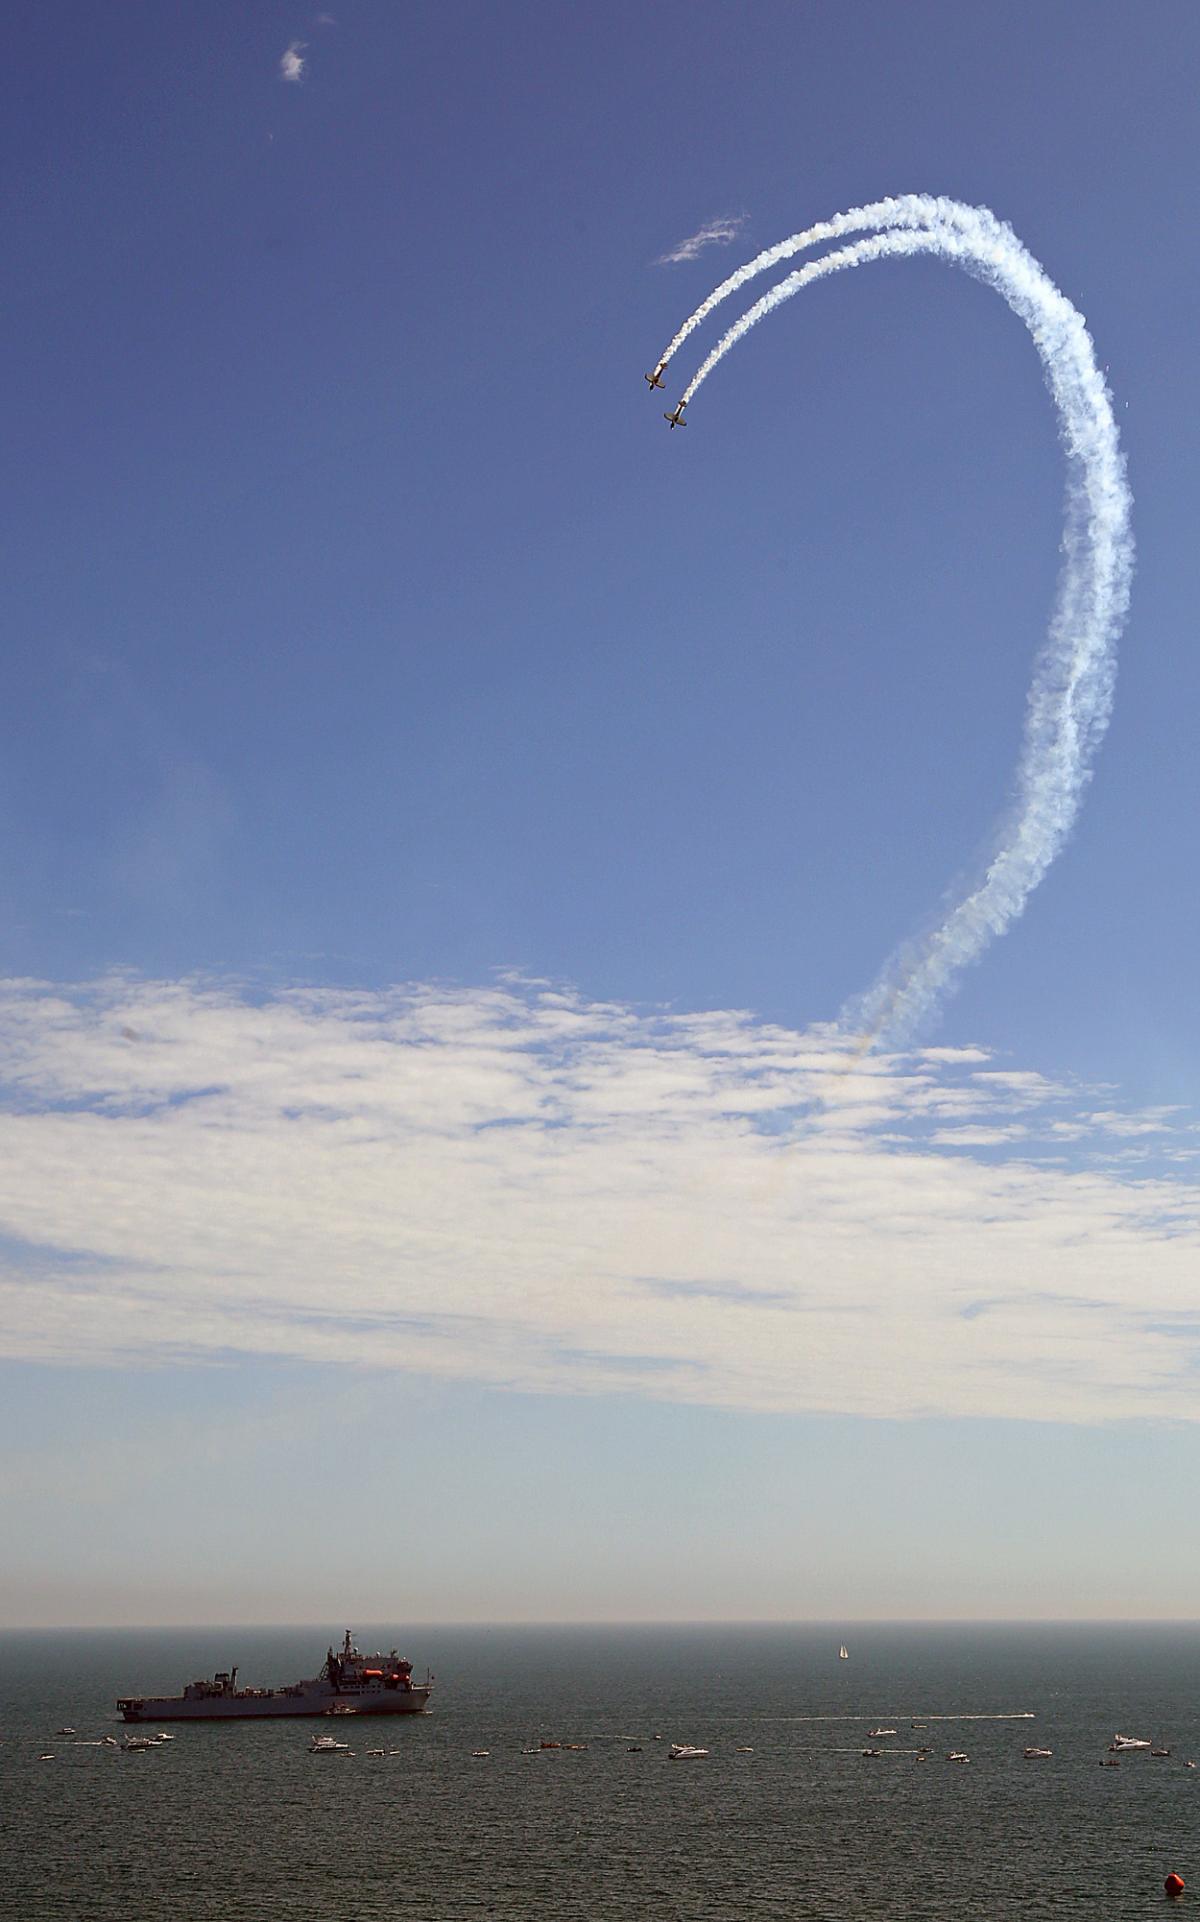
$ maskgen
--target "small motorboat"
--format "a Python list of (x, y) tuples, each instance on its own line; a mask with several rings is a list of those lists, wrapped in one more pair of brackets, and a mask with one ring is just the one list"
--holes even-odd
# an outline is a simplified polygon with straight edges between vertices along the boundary
[(1117, 1753), (1129, 1751), (1150, 1751), (1152, 1744), (1148, 1739), (1132, 1738), (1116, 1732), (1109, 1746), (1109, 1753)]
[(883, 1751), (875, 1747), (864, 1748), (861, 1752), (863, 1758), (881, 1758)]
[(755, 1752), (753, 1747), (749, 1745), (737, 1745), (735, 1749), (735, 1753), (746, 1754), (751, 1754)]
[(1047, 1759), (1052, 1757), (1053, 1752), (1050, 1748), (1033, 1745), (1025, 1747), (1023, 1753), (1025, 1759)]
[(158, 1745), (156, 1738), (145, 1736), (126, 1737), (120, 1745), (123, 1752), (139, 1752), (155, 1749)]
[(476, 1749), (471, 1752), (473, 1759), (487, 1759), (490, 1755), (490, 1751), (483, 1749)]
[(706, 1758), (711, 1754), (707, 1748), (675, 1743), (668, 1748), (668, 1759), (677, 1760)]
[(956, 1751), (952, 1751), (948, 1753), (947, 1759), (951, 1762), (956, 1763), (970, 1763), (970, 1756), (964, 1752)]
[(629, 1745), (626, 1752), (630, 1754), (639, 1754), (643, 1752), (642, 1746), (638, 1744)]
[(1152, 1747), (1150, 1752), (1153, 1757), (1160, 1758), (1165, 1758), (1171, 1756), (1171, 1749), (1168, 1747)]
[(313, 1755), (349, 1755), (353, 1753), (348, 1743), (337, 1740), (333, 1735), (314, 1735), (310, 1742), (308, 1752)]
[(892, 1727), (877, 1727), (871, 1729), (867, 1732), (869, 1740), (896, 1736), (898, 1732), (896, 1728)]
[(68, 1725), (64, 1725), (55, 1732), (59, 1736), (74, 1736), (78, 1733), (77, 1729)]

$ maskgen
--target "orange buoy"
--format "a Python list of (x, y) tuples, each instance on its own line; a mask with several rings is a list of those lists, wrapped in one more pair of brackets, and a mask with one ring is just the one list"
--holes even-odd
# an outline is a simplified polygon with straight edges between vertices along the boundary
[(1164, 1892), (1171, 1897), (1178, 1896), (1183, 1893), (1185, 1886), (1184, 1879), (1175, 1872), (1171, 1872), (1164, 1880)]

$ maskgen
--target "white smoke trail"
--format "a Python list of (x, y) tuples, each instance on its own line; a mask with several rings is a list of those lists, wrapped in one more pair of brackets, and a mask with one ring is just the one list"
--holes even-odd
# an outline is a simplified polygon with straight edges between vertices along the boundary
[(958, 212), (973, 213), (977, 210), (931, 196), (912, 195), (889, 198), (833, 216), (767, 249), (733, 273), (715, 289), (676, 332), (659, 360), (664, 369), (684, 342), (724, 300), (741, 290), (748, 282), (792, 257), (828, 240), (841, 238), (850, 233), (897, 227), (927, 227), (936, 223), (954, 226)]
[(1116, 643), (1128, 604), (1133, 554), (1129, 491), (1110, 400), (1082, 317), (1008, 227), (986, 209), (926, 196), (908, 196), (852, 211), (764, 252), (719, 287), (675, 337), (681, 341), (719, 301), (771, 266), (821, 240), (865, 228), (884, 229), (795, 270), (752, 307), (711, 352), (682, 397), (687, 404), (722, 358), (765, 316), (814, 280), (882, 258), (926, 252), (951, 262), (996, 290), (1027, 326), (1043, 365), (1068, 463), (1063, 558), (1053, 618), (1030, 687), (1014, 804), (981, 880), (952, 908), (936, 931), (895, 954), (870, 989), (842, 1010), (841, 1023), (873, 1041), (882, 1036), (899, 1043), (932, 1014), (960, 971), (1017, 917), (1070, 834), (1111, 709)]

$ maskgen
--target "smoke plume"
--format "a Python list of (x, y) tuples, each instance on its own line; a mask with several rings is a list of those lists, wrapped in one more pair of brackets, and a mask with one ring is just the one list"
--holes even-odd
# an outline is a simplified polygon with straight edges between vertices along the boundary
[(719, 304), (770, 268), (825, 241), (864, 231), (867, 236), (795, 269), (745, 313), (708, 355), (682, 397), (687, 405), (720, 361), (759, 321), (813, 282), (881, 258), (932, 253), (996, 290), (1025, 324), (1038, 352), (1057, 415), (1067, 466), (1063, 562), (1051, 624), (1034, 668), (1012, 806), (998, 833), (984, 871), (931, 933), (902, 947), (887, 963), (874, 984), (842, 1010), (842, 1024), (871, 1040), (903, 1041), (928, 1022), (961, 973), (1018, 915), (1071, 833), (1111, 711), (1117, 640), (1127, 611), (1132, 570), (1131, 500), (1109, 394), (1082, 317), (1011, 230), (988, 210), (941, 198), (914, 195), (883, 200), (820, 223), (763, 252), (720, 285), (681, 327), (663, 357), (665, 362)]

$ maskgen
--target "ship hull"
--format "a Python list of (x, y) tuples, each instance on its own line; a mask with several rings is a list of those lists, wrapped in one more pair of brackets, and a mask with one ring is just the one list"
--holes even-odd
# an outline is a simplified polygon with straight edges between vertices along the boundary
[(419, 1714), (426, 1710), (430, 1691), (422, 1686), (406, 1690), (374, 1689), (347, 1691), (318, 1690), (289, 1693), (265, 1691), (251, 1696), (230, 1695), (190, 1701), (184, 1698), (143, 1698), (119, 1704), (125, 1723), (157, 1723), (169, 1721), (262, 1719), (331, 1716), (340, 1721), (353, 1716), (386, 1716)]

